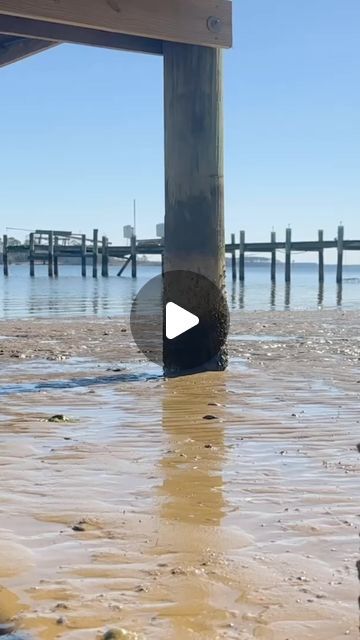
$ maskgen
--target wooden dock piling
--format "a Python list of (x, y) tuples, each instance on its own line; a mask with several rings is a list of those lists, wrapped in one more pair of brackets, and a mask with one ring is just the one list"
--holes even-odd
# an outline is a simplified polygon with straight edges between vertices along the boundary
[[(30, 243), (19, 244), (10, 242), (6, 233), (3, 237), (3, 274), (9, 275), (11, 258), (30, 261), (30, 275), (34, 277), (36, 263), (46, 264), (50, 277), (59, 275), (59, 261), (75, 260), (81, 263), (81, 273), (84, 278), (87, 273), (87, 257), (92, 255), (93, 276), (97, 278), (99, 253), (101, 257), (101, 273), (105, 278), (109, 273), (110, 258), (124, 261), (118, 275), (122, 274), (128, 265), (131, 265), (131, 275), (135, 278), (137, 274), (137, 255), (160, 256), (162, 263), (162, 272), (169, 270), (169, 264), (173, 265), (172, 270), (181, 270), (180, 258), (167, 259), (163, 239), (155, 238), (147, 240), (139, 240), (134, 236), (131, 241), (131, 245), (115, 246), (104, 235), (99, 245), (98, 231), (94, 230), (93, 245), (87, 246), (87, 239), (85, 235), (74, 235), (70, 232), (42, 230), (30, 233)], [(239, 241), (231, 233), (231, 242), (226, 245), (226, 253), (231, 256), (231, 277), (234, 283), (236, 279), (235, 270), (237, 263), (237, 254), (239, 250), (239, 267), (240, 283), (245, 281), (245, 257), (247, 253), (266, 254), (270, 257), (269, 264), (271, 268), (271, 284), (275, 284), (278, 264), (275, 259), (279, 251), (285, 251), (285, 280), (290, 283), (291, 275), (291, 252), (316, 253), (319, 257), (317, 274), (319, 283), (323, 283), (325, 276), (325, 254), (327, 250), (337, 251), (336, 283), (341, 284), (343, 277), (343, 257), (345, 251), (360, 252), (360, 239), (344, 240), (344, 227), (340, 224), (336, 238), (324, 239), (324, 231), (320, 229), (315, 240), (292, 240), (292, 231), (287, 228), (285, 240), (277, 241), (275, 231), (272, 231), (269, 240), (264, 242), (245, 242), (245, 231), (241, 231)], [(198, 259), (200, 264), (204, 248), (195, 247), (196, 237), (190, 245), (194, 245), (187, 258), (183, 256), (184, 261), (188, 260), (186, 269), (196, 271)], [(206, 261), (209, 269), (214, 267), (209, 255)], [(203, 270), (207, 269), (204, 263)]]
[(344, 234), (344, 228), (341, 224), (338, 228), (337, 241), (337, 264), (336, 281), (338, 285), (342, 284), (343, 276), (343, 256)]
[(239, 276), (240, 282), (244, 282), (245, 278), (245, 231), (241, 229), (240, 234), (240, 238), (239, 249), (240, 253), (239, 258)]
[(8, 266), (8, 237), (5, 233), (5, 235), (3, 235), (3, 272), (6, 277), (9, 275)]
[(231, 246), (232, 244), (231, 252), (231, 256), (232, 276), (232, 280), (236, 282), (237, 276), (236, 253), (235, 242), (235, 234), (231, 234)]
[(324, 281), (324, 250), (323, 246), (324, 234), (323, 230), (319, 230), (318, 233), (318, 241), (319, 245), (318, 256), (319, 279), (319, 283), (323, 283)]
[(29, 237), (29, 243), (30, 241), (29, 248), (29, 255), (30, 273), (30, 277), (34, 277), (35, 275), (35, 261), (34, 257), (35, 247), (35, 234), (32, 232)]
[(272, 247), (271, 252), (271, 282), (274, 283), (276, 282), (276, 232), (272, 231), (271, 234), (271, 243)]
[(82, 277), (86, 277), (87, 273), (87, 269), (86, 248), (86, 235), (82, 233), (81, 240), (81, 273)]
[(131, 272), (132, 278), (136, 279), (137, 277), (137, 253), (136, 248), (137, 244), (136, 237), (134, 234), (131, 238)]
[[(164, 249), (165, 271), (165, 299), (174, 299), (167, 287), (167, 271), (188, 269), (207, 277), (222, 291), (225, 283), (224, 199), (223, 178), (223, 116), (222, 83), (222, 52), (215, 48), (164, 41), (163, 45), (164, 65), (165, 161), (165, 245)], [(169, 372), (177, 372), (192, 368), (191, 363), (196, 362), (200, 353), (211, 352), (214, 327), (209, 325), (209, 329), (205, 330), (186, 353), (176, 348), (175, 341), (164, 341), (164, 369)], [(223, 370), (228, 362), (225, 348), (203, 369)], [(212, 310), (211, 318), (217, 319), (217, 335), (222, 328), (226, 331), (227, 318), (221, 308)], [(201, 316), (199, 293), (194, 290), (188, 292), (189, 308), (195, 307)]]
[(109, 265), (109, 260), (108, 243), (108, 239), (105, 235), (102, 238), (102, 277), (108, 277), (109, 273), (108, 269)]
[(50, 231), (48, 235), (48, 273), (49, 277), (53, 278), (53, 269), (54, 249), (54, 236), (53, 231)]
[(94, 229), (93, 232), (93, 252), (92, 256), (93, 260), (93, 265), (92, 272), (93, 278), (97, 278), (98, 270), (98, 229)]
[(290, 283), (291, 279), (291, 228), (288, 227), (286, 230), (285, 249), (285, 281), (286, 283)]
[(58, 254), (59, 244), (59, 237), (55, 235), (54, 242), (54, 253), (53, 257), (54, 263), (54, 277), (58, 278), (59, 272), (59, 258)]

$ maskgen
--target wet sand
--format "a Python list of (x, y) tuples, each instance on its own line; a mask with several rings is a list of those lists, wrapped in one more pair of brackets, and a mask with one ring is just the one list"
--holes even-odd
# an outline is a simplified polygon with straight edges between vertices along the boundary
[[(98, 638), (109, 628), (125, 629), (124, 638), (177, 640), (256, 639), (273, 640), (334, 640), (358, 637), (358, 580), (357, 571), (360, 456), (356, 446), (360, 439), (360, 346), (358, 313), (352, 311), (234, 313), (230, 341), (230, 366), (227, 372), (164, 380), (156, 367), (147, 363), (132, 342), (128, 326), (120, 320), (44, 320), (0, 322), (0, 621), (44, 640), (63, 638), (78, 640)], [(55, 414), (66, 414), (72, 421), (60, 423), (47, 422)]]

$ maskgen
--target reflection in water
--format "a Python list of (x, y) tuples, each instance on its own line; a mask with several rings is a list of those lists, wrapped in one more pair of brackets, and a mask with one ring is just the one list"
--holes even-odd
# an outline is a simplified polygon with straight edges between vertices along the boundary
[[(116, 277), (118, 266), (110, 266), (109, 278), (81, 278), (79, 266), (61, 265), (60, 277), (50, 279), (47, 275), (47, 266), (37, 265), (36, 278), (29, 278), (28, 265), (11, 265), (9, 278), (4, 278), (0, 269), (0, 317), (8, 319), (19, 317), (37, 317), (53, 315), (69, 315), (128, 316), (133, 299), (143, 285), (160, 273), (160, 266), (139, 266), (137, 280), (124, 276), (120, 278)], [(283, 265), (278, 265), (280, 279), (275, 293), (275, 288), (271, 288), (269, 297), (269, 265), (248, 265), (246, 273), (246, 296), (245, 283), (233, 282), (231, 278), (231, 272), (227, 270), (227, 284), (230, 307), (234, 310), (242, 309), (251, 310), (256, 309), (283, 308), (282, 286), (283, 276)], [(293, 265), (293, 275), (291, 283), (291, 301), (298, 309), (319, 307), (319, 289), (317, 268), (313, 265)], [(359, 308), (359, 298), (360, 267), (346, 265), (344, 269), (343, 289), (338, 289), (337, 304), (349, 308)], [(325, 270), (327, 286), (323, 292), (321, 305), (334, 306), (335, 291), (336, 265), (326, 265)], [(286, 309), (290, 304), (290, 297), (286, 295)]]
[(171, 621), (174, 639), (189, 637), (189, 633), (205, 633), (206, 637), (212, 637), (212, 626), (224, 618), (222, 605), (212, 600), (208, 576), (203, 575), (206, 559), (221, 552), (225, 544), (220, 534), (220, 527), (226, 506), (223, 494), (224, 433), (219, 420), (203, 420), (204, 415), (218, 412), (220, 408), (208, 405), (208, 400), (222, 402), (225, 391), (225, 384), (212, 378), (212, 374), (204, 374), (209, 376), (209, 381), (214, 380), (214, 385), (208, 384), (209, 393), (199, 393), (199, 385), (195, 378), (168, 380), (163, 401), (162, 423), (164, 432), (168, 437), (168, 449), (160, 464), (163, 481), (160, 491), (162, 500), (160, 512), (159, 543), (160, 553), (167, 555), (177, 575), (171, 597), (171, 606), (167, 605), (163, 613)]
[(288, 282), (286, 283), (285, 284), (285, 295), (284, 306), (286, 310), (290, 309), (291, 297), (291, 284), (292, 283)]
[(343, 287), (342, 283), (338, 283), (340, 284), (337, 284), (337, 306), (340, 307), (342, 306)]
[(236, 281), (232, 281), (231, 284), (231, 294), (230, 298), (231, 304), (231, 309), (234, 310), (237, 308), (236, 301)]
[(239, 287), (239, 307), (241, 310), (244, 309), (245, 305), (245, 284), (244, 282), (240, 282)]
[(276, 284), (274, 281), (271, 285), (270, 298), (270, 307), (271, 309), (275, 309), (276, 307)]
[(318, 297), (318, 306), (321, 307), (323, 306), (324, 298), (324, 282), (319, 282)]

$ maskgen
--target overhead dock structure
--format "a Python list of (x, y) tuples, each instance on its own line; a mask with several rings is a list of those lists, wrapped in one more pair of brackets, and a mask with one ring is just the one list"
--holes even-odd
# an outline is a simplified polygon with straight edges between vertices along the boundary
[[(222, 49), (232, 46), (232, 1), (222, 0), (55, 0), (0, 0), (0, 66), (4, 66), (66, 42), (159, 55), (164, 58), (165, 197), (165, 225), (164, 272), (175, 270), (191, 270), (206, 276), (220, 288), (224, 288), (225, 243), (224, 234)], [(226, 359), (219, 358), (219, 369), (223, 368)], [(167, 362), (168, 366), (176, 368), (176, 363)], [(202, 339), (205, 343), (208, 338), (205, 331)]]

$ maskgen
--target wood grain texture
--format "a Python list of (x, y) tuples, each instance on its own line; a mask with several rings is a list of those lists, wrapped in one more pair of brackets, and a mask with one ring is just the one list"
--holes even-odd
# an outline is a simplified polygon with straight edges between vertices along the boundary
[(162, 41), (138, 36), (133, 36), (66, 25), (21, 18), (0, 14), (0, 33), (56, 42), (62, 42), (94, 46), (112, 49), (138, 52), (158, 55), (162, 55)]
[(164, 259), (164, 301), (186, 300), (186, 308), (196, 310), (196, 315), (207, 319), (199, 334), (195, 332), (187, 343), (179, 348), (175, 341), (165, 340), (163, 347), (164, 368), (168, 374), (194, 369), (200, 354), (206, 354), (210, 357), (202, 370), (222, 370), (227, 364), (227, 355), (225, 347), (216, 354), (215, 343), (220, 344), (219, 338), (226, 336), (227, 318), (222, 299), (214, 296), (211, 288), (200, 286), (197, 278), (172, 278), (171, 271), (187, 271), (202, 275), (215, 284), (220, 293), (224, 291), (225, 279), (223, 152), (222, 51), (213, 48), (166, 42), (164, 46), (165, 173), (165, 236)]
[(165, 270), (183, 269), (185, 261), (190, 270), (201, 273), (221, 287), (224, 267), (224, 198), (223, 175), (223, 115), (222, 92), (222, 51), (196, 46), (166, 43), (164, 47), (165, 143), (165, 176), (166, 180), (165, 197), (166, 204), (165, 227)]
[(12, 38), (0, 38), (0, 67), (3, 67), (12, 63), (23, 59), (52, 47), (56, 46), (56, 43), (25, 38), (20, 38), (16, 37)]
[[(0, 14), (20, 17), (73, 26), (171, 41), (217, 47), (230, 47), (232, 43), (232, 3), (228, 0), (151, 0), (61, 0), (0, 0)], [(221, 21), (221, 29), (212, 31), (208, 27), (208, 19), (213, 16)]]

